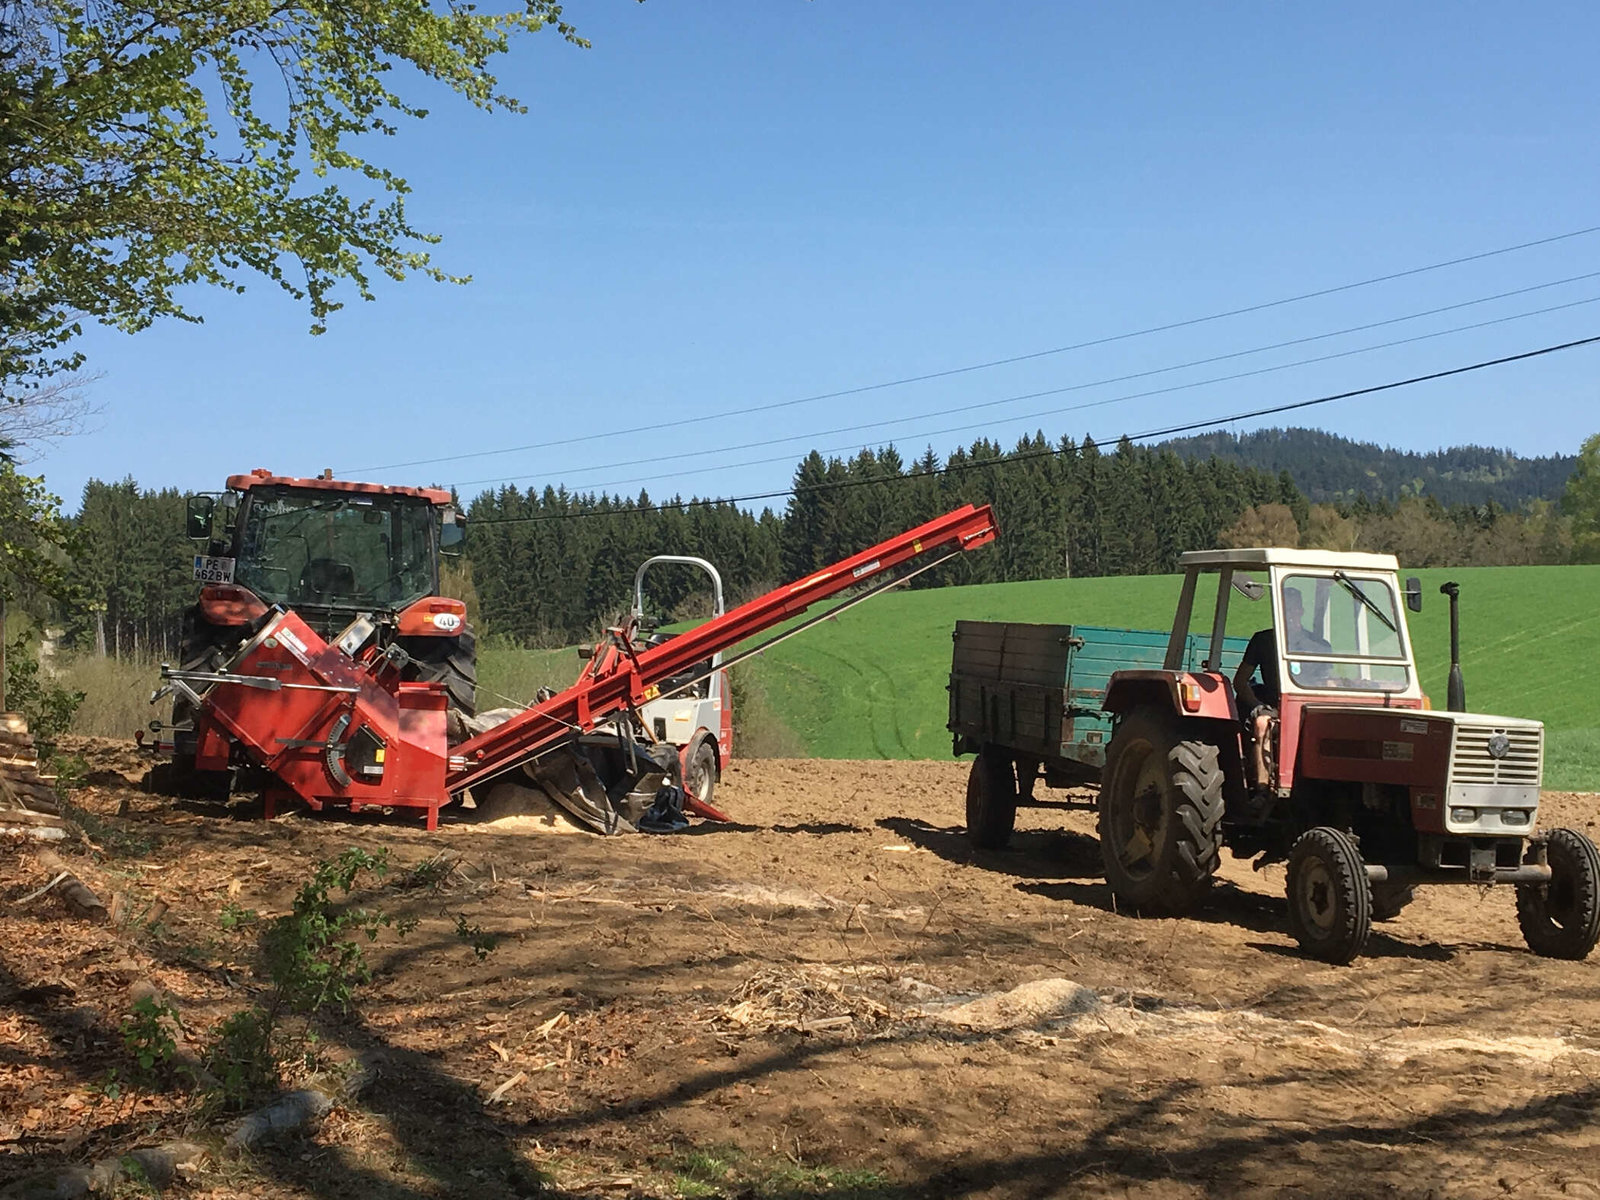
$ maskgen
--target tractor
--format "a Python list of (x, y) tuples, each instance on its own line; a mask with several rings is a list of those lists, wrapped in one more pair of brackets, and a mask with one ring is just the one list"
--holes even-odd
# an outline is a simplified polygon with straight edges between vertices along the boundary
[[(291, 609), (320, 636), (331, 639), (359, 616), (373, 623), (375, 643), (400, 663), (400, 679), (441, 684), (447, 693), (451, 741), (465, 738), (476, 707), (476, 641), (462, 601), (440, 595), (440, 557), (460, 553), (466, 524), (447, 490), (338, 481), (328, 472), (315, 479), (287, 477), (258, 469), (228, 478), (224, 493), (189, 496), (186, 518), (188, 536), (195, 545), (193, 573), (200, 587), (196, 603), (183, 614), (177, 658), (181, 670), (205, 672), (225, 665), (276, 610)], [(163, 688), (154, 698), (173, 691), (171, 723), (151, 722), (156, 741), (147, 745), (170, 759), (155, 766), (150, 782), (154, 791), (225, 798), (236, 761), (224, 736), (201, 721), (184, 689)]]
[[(1097, 825), (1106, 879), (1119, 904), (1147, 914), (1183, 915), (1204, 896), (1225, 847), (1236, 857), (1286, 863), (1289, 925), (1308, 955), (1347, 964), (1365, 948), (1373, 921), (1397, 917), (1420, 884), (1514, 885), (1518, 921), (1529, 948), (1545, 956), (1582, 960), (1600, 939), (1600, 856), (1587, 836), (1570, 828), (1536, 832), (1543, 758), (1543, 725), (1533, 720), (1433, 709), (1421, 689), (1403, 609), (1421, 610), (1421, 587), (1414, 578), (1401, 590), (1393, 556), (1258, 547), (1182, 554), (1184, 577), (1173, 628), (1169, 632), (959, 622), (951, 675), (950, 724), (957, 753), (977, 751), (967, 793), (968, 833), (983, 847), (1006, 843), (1018, 804), (1050, 805), (1033, 797), (1037, 780), (1065, 787), (1098, 780)], [(1246, 712), (1235, 687), (1246, 639), (1227, 636), (1230, 598), (1269, 599), (1270, 653), (1281, 693), (1274, 712)], [(1202, 616), (1201, 591), (1215, 586), (1215, 608)]]

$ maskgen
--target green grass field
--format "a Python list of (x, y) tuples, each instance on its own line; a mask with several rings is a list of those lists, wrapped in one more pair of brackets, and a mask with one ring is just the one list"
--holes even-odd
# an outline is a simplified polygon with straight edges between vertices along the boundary
[[(755, 671), (773, 709), (813, 756), (841, 758), (935, 758), (949, 755), (945, 689), (955, 620), (1015, 620), (1145, 628), (1170, 627), (1180, 579), (1172, 576), (1043, 581), (891, 594), (869, 602), (769, 651)], [(1424, 611), (1408, 616), (1426, 691), (1443, 706), (1448, 668), (1448, 603), (1436, 590), (1446, 578), (1461, 582), (1463, 662), (1469, 708), (1480, 712), (1539, 718), (1547, 724), (1547, 786), (1563, 789), (1600, 791), (1600, 688), (1593, 673), (1600, 660), (1600, 566), (1461, 569), (1423, 572)], [(1230, 606), (1230, 633), (1248, 633), (1264, 623), (1261, 608), (1237, 598)]]

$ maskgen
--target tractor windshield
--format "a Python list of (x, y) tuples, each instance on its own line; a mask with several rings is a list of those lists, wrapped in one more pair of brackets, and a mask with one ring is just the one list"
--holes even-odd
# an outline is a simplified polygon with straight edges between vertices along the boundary
[(435, 517), (433, 507), (424, 500), (401, 496), (284, 491), (249, 494), (239, 528), (234, 579), (267, 602), (289, 606), (392, 611), (435, 591), (431, 542)]
[(1341, 571), (1328, 575), (1293, 574), (1283, 577), (1280, 594), (1288, 677), (1296, 687), (1313, 690), (1332, 688), (1377, 691), (1403, 691), (1409, 684), (1409, 669), (1392, 582), (1381, 577), (1355, 576)]

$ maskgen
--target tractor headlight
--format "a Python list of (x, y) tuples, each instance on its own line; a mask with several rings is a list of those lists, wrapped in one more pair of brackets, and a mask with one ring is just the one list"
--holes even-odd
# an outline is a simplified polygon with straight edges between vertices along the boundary
[(1455, 807), (1450, 810), (1450, 818), (1453, 823), (1460, 824), (1467, 824), (1474, 823), (1478, 817), (1477, 809), (1470, 807)]
[(1523, 825), (1529, 822), (1529, 814), (1526, 810), (1508, 809), (1501, 811), (1500, 816), (1502, 824), (1509, 825)]

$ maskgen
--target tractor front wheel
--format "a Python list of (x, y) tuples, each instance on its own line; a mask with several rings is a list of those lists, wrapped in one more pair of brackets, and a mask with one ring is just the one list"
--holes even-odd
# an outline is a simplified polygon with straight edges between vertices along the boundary
[(1572, 960), (1586, 959), (1600, 938), (1600, 856), (1590, 838), (1575, 830), (1559, 828), (1549, 832), (1545, 851), (1553, 875), (1548, 884), (1523, 884), (1516, 887), (1516, 908), (1519, 926), (1530, 949), (1544, 957)]
[(1346, 965), (1361, 953), (1371, 934), (1372, 896), (1364, 862), (1354, 842), (1345, 832), (1327, 826), (1310, 829), (1294, 842), (1287, 865), (1288, 910), (1291, 929), (1303, 949), (1311, 956), (1333, 964)]
[(1107, 762), (1099, 795), (1097, 827), (1107, 882), (1118, 902), (1145, 914), (1180, 916), (1191, 910), (1205, 892), (1218, 865), (1222, 840), (1221, 823), (1224, 811), (1223, 774), (1217, 746), (1206, 741), (1181, 739), (1173, 720), (1162, 713), (1148, 711), (1129, 714), (1118, 725), (1107, 752)]
[(1002, 849), (1008, 844), (1014, 829), (1018, 798), (1014, 763), (1009, 754), (1000, 748), (985, 745), (972, 764), (966, 791), (966, 820), (968, 836), (977, 847), (984, 849)]
[(1396, 919), (1415, 898), (1415, 887), (1410, 885), (1388, 884), (1372, 885), (1372, 897), (1371, 908), (1373, 921), (1388, 921)]

